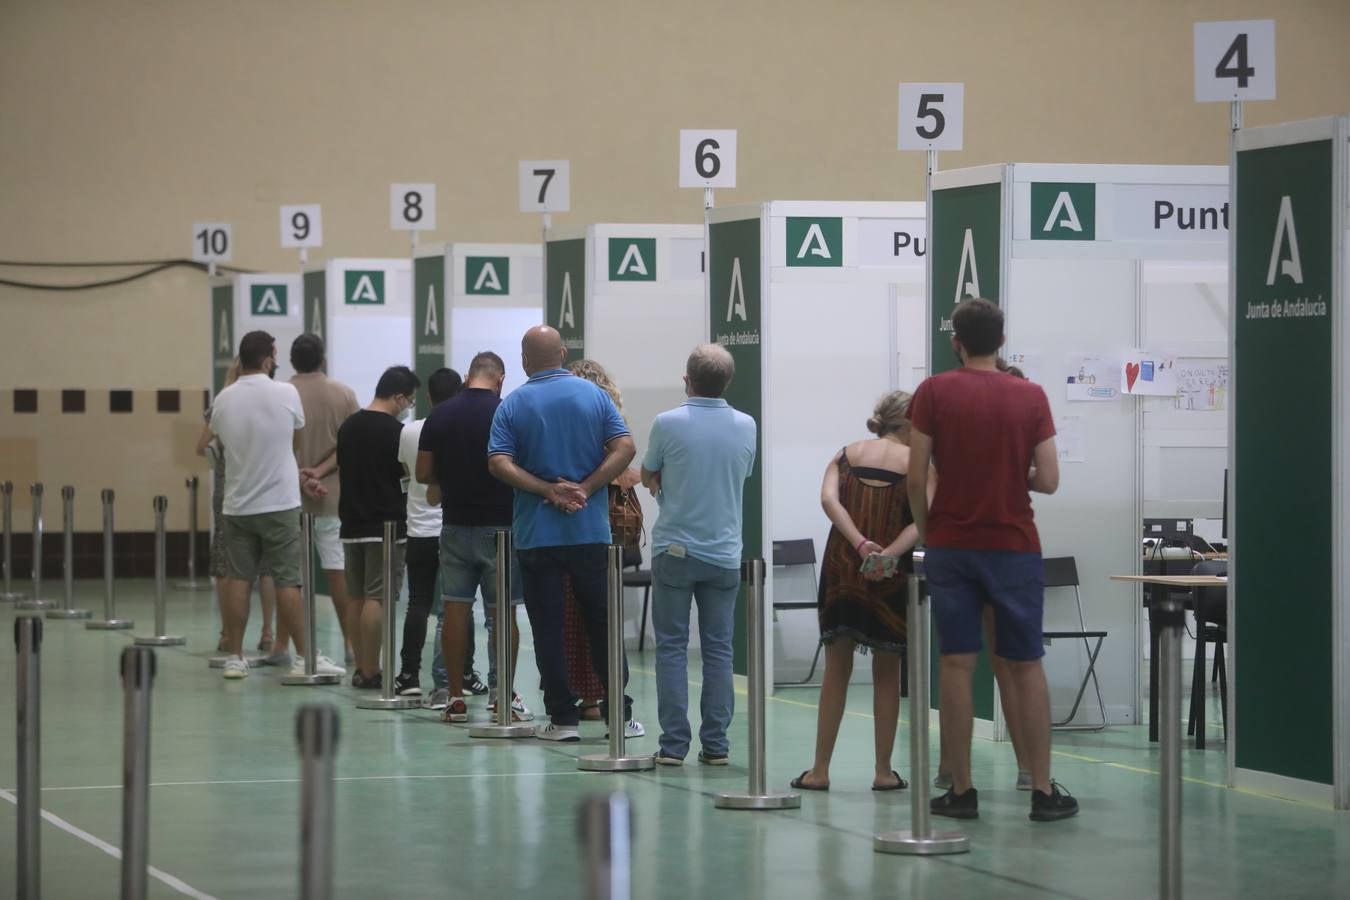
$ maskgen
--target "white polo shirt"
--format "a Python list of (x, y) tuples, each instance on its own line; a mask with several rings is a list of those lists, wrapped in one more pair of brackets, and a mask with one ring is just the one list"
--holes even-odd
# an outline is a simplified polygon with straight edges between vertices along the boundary
[(304, 426), (305, 420), (299, 392), (289, 383), (275, 381), (263, 374), (252, 374), (241, 377), (217, 396), (211, 410), (210, 429), (222, 442), (225, 458), (225, 481), (223, 513), (230, 516), (245, 516), (298, 508), (301, 504), (298, 467), (293, 452), (294, 432)]
[(427, 503), (427, 485), (420, 484), (415, 478), (416, 462), (420, 437), (426, 419), (421, 419), (404, 425), (400, 439), (399, 458), (409, 473), (407, 496), (407, 528), (409, 537), (430, 538), (439, 538), (442, 530), (442, 511), (439, 505), (433, 506)]

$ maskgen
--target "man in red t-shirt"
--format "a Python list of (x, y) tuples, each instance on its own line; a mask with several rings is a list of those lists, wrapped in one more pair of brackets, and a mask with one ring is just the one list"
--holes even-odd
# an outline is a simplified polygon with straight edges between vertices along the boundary
[[(951, 753), (953, 788), (930, 803), (933, 814), (962, 818), (978, 817), (977, 790), (971, 786), (972, 678), (981, 644), (982, 609), (987, 604), (994, 608), (996, 654), (1008, 662), (1021, 734), (1033, 779), (1031, 819), (1041, 821), (1065, 818), (1078, 812), (1077, 802), (1049, 778), (1050, 729), (1049, 698), (1042, 662), (1043, 562), (1028, 491), (1054, 494), (1059, 480), (1054, 426), (1046, 395), (1039, 386), (997, 370), (997, 356), (1004, 340), (1002, 311), (986, 299), (964, 300), (954, 311), (952, 346), (963, 366), (923, 381), (911, 402), (911, 453), (908, 493), (918, 531), (927, 548), (924, 563), (940, 645), (940, 718), (945, 744)], [(926, 487), (930, 458), (938, 474), (937, 489), (930, 509)]]

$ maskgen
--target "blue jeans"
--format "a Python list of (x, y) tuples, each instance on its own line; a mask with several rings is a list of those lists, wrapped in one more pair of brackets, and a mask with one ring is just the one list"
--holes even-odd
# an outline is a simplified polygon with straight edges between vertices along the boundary
[(691, 729), (688, 719), (688, 679), (687, 672), (691, 598), (698, 605), (703, 674), (700, 707), (701, 719), (700, 740), (704, 753), (714, 756), (727, 755), (729, 748), (726, 732), (734, 712), (732, 653), (736, 603), (739, 587), (739, 569), (721, 568), (690, 557), (677, 558), (663, 552), (652, 561), (653, 585), (652, 618), (656, 641), (656, 668), (659, 720), (661, 727), (660, 748), (666, 755), (684, 759), (690, 747)]
[(937, 627), (941, 655), (978, 653), (982, 646), (982, 618), (985, 605), (993, 608), (996, 647), (989, 650), (1006, 660), (1033, 661), (1044, 657), (1043, 621), (1044, 567), (1040, 553), (997, 550), (978, 550), (929, 546), (926, 551), (925, 569), (932, 601), (932, 615)]

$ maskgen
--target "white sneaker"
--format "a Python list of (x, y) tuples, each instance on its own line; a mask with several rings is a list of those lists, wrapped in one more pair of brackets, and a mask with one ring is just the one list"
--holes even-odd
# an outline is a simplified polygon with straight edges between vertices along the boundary
[[(635, 719), (631, 719), (625, 724), (624, 735), (626, 739), (632, 739), (644, 737), (646, 733), (643, 725)], [(604, 738), (608, 739), (609, 735), (607, 730)]]
[(223, 668), (223, 677), (228, 680), (236, 680), (246, 678), (249, 673), (249, 664), (243, 657), (236, 655), (232, 655), (226, 658)]
[(535, 737), (541, 740), (561, 742), (578, 742), (580, 738), (578, 730), (575, 726), (562, 726), (549, 722), (536, 729)]
[[(316, 657), (315, 674), (341, 676), (345, 674), (345, 669), (339, 666), (327, 656), (321, 654)], [(305, 657), (296, 655), (291, 664), (290, 675), (305, 675)]]
[[(522, 722), (533, 721), (535, 717), (533, 712), (527, 708), (519, 694), (516, 692), (513, 696), (512, 707), (512, 722)], [(495, 696), (486, 706), (487, 711), (495, 717), (497, 707)]]
[(424, 701), (424, 708), (435, 710), (444, 710), (448, 704), (448, 689), (444, 688), (435, 688), (431, 694)]

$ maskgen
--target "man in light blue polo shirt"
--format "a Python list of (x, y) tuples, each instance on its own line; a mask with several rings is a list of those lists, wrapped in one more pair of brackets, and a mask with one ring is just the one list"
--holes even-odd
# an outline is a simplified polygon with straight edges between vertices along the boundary
[[(506, 398), (495, 412), (488, 449), (490, 473), (514, 489), (512, 526), (522, 580), (526, 610), (532, 626), (538, 668), (543, 684), (545, 706), (551, 721), (535, 733), (542, 740), (579, 741), (577, 699), (569, 689), (563, 641), (565, 578), (569, 578), (586, 626), (592, 653), (592, 664), (609, 697), (614, 695), (608, 682), (607, 587), (607, 547), (611, 540), (607, 486), (627, 467), (637, 452), (627, 426), (610, 397), (596, 385), (564, 370), (566, 350), (559, 332), (545, 325), (529, 329), (522, 342), (522, 363), (529, 380)], [(631, 698), (624, 696), (626, 737), (642, 737), (643, 727), (631, 717)]]
[(742, 550), (743, 489), (756, 457), (756, 425), (752, 418), (730, 407), (722, 397), (734, 374), (734, 360), (723, 346), (710, 344), (697, 347), (688, 359), (685, 382), (688, 399), (683, 406), (660, 414), (654, 422), (642, 470), (643, 482), (661, 504), (653, 535), (653, 623), (655, 632), (658, 714), (662, 731), (656, 762), (665, 765), (681, 765), (691, 743), (688, 703), (687, 659), (691, 597), (698, 605), (703, 672), (699, 762), (710, 765), (726, 765), (728, 760), (727, 730), (733, 714), (732, 643)]

